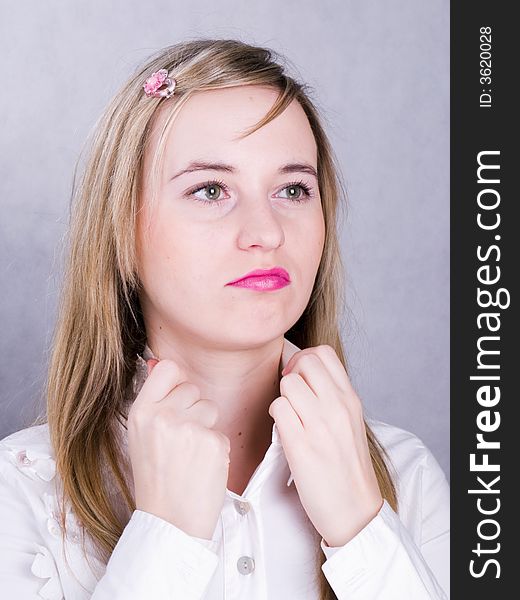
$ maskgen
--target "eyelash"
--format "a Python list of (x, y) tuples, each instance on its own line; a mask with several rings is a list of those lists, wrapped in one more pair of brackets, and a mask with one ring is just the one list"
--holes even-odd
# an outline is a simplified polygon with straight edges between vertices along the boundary
[[(314, 196), (312, 189), (304, 182), (300, 180), (289, 183), (281, 189), (283, 190), (290, 187), (297, 186), (302, 188), (305, 198), (294, 198), (289, 200), (296, 203), (302, 203)], [(212, 185), (216, 185), (223, 189), (226, 193), (229, 190), (225, 183), (219, 180), (210, 180), (188, 191), (186, 196), (194, 196), (194, 194), (203, 189)], [(203, 204), (220, 205), (225, 199), (217, 200), (205, 200), (200, 198), (194, 197), (195, 200)]]

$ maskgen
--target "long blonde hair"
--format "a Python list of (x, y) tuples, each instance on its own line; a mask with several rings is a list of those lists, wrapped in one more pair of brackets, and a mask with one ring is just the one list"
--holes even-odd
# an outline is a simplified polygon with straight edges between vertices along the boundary
[[(114, 425), (122, 411), (135, 370), (136, 354), (143, 351), (146, 335), (138, 298), (139, 282), (136, 263), (136, 224), (144, 153), (154, 116), (166, 101), (172, 105), (154, 160), (155, 167), (162, 155), (168, 125), (186, 101), (196, 92), (245, 85), (271, 86), (280, 93), (271, 109), (247, 136), (276, 117), (294, 100), (299, 102), (307, 116), (317, 144), (319, 185), (326, 228), (323, 254), (309, 303), (298, 321), (285, 335), (301, 348), (325, 344), (332, 346), (348, 372), (340, 335), (340, 313), (345, 307), (343, 270), (336, 227), (337, 211), (347, 199), (339, 168), (308, 87), (286, 74), (282, 59), (272, 50), (229, 39), (196, 39), (164, 48), (139, 67), (110, 103), (96, 126), (81, 181), (74, 189), (67, 257), (45, 391), (50, 437), (63, 490), (62, 525), (65, 530), (65, 499), (106, 564), (135, 507), (133, 493), (125, 476), (128, 460), (117, 443)], [(365, 421), (370, 454), (382, 495), (397, 511), (396, 489), (386, 463), (388, 457)], [(174, 98), (166, 100), (146, 97), (141, 86), (148, 75), (160, 69), (167, 69), (177, 80)], [(320, 600), (336, 598), (321, 569), (325, 558), (318, 544), (316, 553)], [(109, 481), (119, 490), (120, 506), (115, 505), (109, 489)]]

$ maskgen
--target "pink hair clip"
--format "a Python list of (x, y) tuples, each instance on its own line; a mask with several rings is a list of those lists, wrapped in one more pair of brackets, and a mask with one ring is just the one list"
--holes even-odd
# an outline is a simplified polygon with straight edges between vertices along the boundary
[[(160, 69), (159, 71), (155, 72), (149, 77), (148, 77), (143, 85), (143, 89), (148, 97), (163, 97), (168, 98), (173, 95), (177, 80), (169, 78), (167, 69)], [(159, 89), (165, 86), (167, 86), (163, 89)]]

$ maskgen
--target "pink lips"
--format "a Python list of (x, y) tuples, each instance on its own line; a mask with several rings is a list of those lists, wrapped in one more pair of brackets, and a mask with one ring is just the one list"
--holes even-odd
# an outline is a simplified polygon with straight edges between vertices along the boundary
[(278, 267), (275, 268), (266, 270), (253, 270), (242, 277), (227, 284), (237, 287), (242, 287), (262, 291), (277, 290), (290, 284), (290, 277), (288, 273), (285, 269)]

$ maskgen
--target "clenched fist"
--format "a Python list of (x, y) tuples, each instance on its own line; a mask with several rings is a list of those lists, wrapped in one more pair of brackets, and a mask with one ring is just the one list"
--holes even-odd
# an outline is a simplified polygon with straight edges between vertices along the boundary
[(218, 419), (218, 405), (209, 399), (200, 399), (200, 391), (197, 386), (187, 381), (184, 371), (172, 360), (166, 359), (159, 361), (151, 359), (147, 362), (149, 375), (131, 407), (128, 417), (128, 443), (134, 481), (136, 508), (162, 518), (180, 528), (190, 535), (206, 539), (211, 539), (224, 502), (229, 468), (230, 439), (224, 434), (213, 429)]

